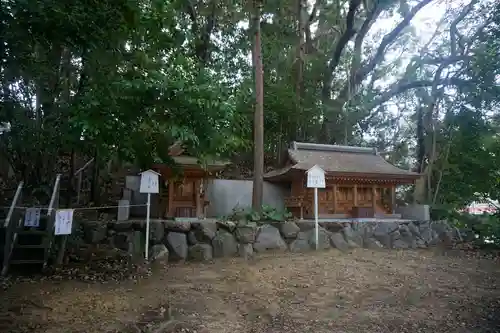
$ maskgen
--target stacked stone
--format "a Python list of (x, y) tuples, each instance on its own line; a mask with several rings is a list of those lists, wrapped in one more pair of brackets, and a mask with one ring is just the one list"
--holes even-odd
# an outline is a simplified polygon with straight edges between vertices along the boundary
[[(231, 257), (239, 256), (248, 259), (253, 258), (255, 252), (278, 251), (303, 252), (316, 249), (314, 222), (280, 222), (258, 223), (253, 222), (213, 221), (208, 220), (195, 222), (179, 221), (152, 221), (150, 225), (150, 256), (152, 260), (175, 260), (210, 261), (214, 258)], [(461, 240), (460, 232), (444, 221), (430, 222), (371, 222), (321, 223), (319, 228), (318, 249), (336, 248), (343, 251), (358, 247), (374, 249), (389, 248), (399, 249), (412, 248), (424, 248), (442, 243), (450, 244)], [(144, 238), (145, 222), (119, 221), (119, 223), (107, 223), (100, 222), (83, 224), (86, 243), (106, 243), (140, 257), (144, 252)]]

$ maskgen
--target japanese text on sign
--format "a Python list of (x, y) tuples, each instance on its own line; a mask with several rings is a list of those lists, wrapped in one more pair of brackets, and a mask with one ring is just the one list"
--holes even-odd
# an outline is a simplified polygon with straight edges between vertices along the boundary
[(323, 170), (318, 166), (315, 165), (310, 169), (307, 172), (307, 187), (310, 188), (325, 188), (326, 186), (325, 178), (325, 174)]
[(147, 170), (141, 174), (140, 189), (140, 193), (159, 193), (159, 174), (151, 170)]
[(72, 230), (73, 215), (74, 211), (73, 209), (65, 209), (61, 210), (57, 210), (55, 216), (55, 235), (67, 235), (71, 234)]
[(39, 208), (27, 208), (25, 212), (24, 225), (26, 227), (39, 227), (41, 209)]

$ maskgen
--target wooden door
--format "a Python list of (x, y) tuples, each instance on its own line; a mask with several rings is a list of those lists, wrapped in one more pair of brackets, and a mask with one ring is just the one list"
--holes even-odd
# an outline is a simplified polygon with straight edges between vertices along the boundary
[(196, 217), (196, 196), (197, 192), (195, 186), (195, 179), (184, 179), (184, 181), (177, 184), (174, 188), (174, 200), (173, 204), (175, 208), (175, 217)]

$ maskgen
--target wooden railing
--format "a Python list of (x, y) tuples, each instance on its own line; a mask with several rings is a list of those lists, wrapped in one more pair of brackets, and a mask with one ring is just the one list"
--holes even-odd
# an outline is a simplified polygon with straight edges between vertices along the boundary
[(76, 177), (76, 193), (77, 197), (76, 200), (76, 204), (85, 203), (84, 198), (84, 194), (90, 195), (90, 191), (91, 183), (84, 176), (85, 171), (89, 169), (90, 165), (91, 167), (94, 161), (94, 158), (93, 158), (86, 162), (84, 166), (77, 170), (73, 175), (73, 177)]
[[(61, 179), (62, 174), (57, 174), (55, 182), (53, 188), (50, 202), (47, 211), (48, 223), (47, 230), (49, 233), (48, 249), (50, 249), (52, 245), (54, 237), (55, 221), (55, 211), (59, 208)], [(44, 262), (44, 268), (47, 264), (47, 262)], [(65, 248), (65, 242), (64, 245)]]
[(10, 258), (12, 254), (14, 244), (17, 237), (17, 232), (22, 215), (22, 211), (17, 207), (21, 204), (22, 191), (24, 183), (20, 182), (17, 188), (16, 192), (9, 209), (7, 216), (4, 223), (5, 233), (4, 255), (3, 260), (3, 265), (1, 273), (3, 277), (7, 272)]
[(288, 207), (301, 207), (303, 203), (304, 197), (302, 196), (290, 196), (292, 197), (285, 198), (285, 206)]

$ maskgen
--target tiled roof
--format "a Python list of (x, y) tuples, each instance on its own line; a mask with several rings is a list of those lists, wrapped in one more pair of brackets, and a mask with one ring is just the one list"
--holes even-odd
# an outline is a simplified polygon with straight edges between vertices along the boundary
[(386, 161), (383, 157), (378, 154), (375, 149), (369, 148), (348, 146), (328, 145), (314, 144), (294, 142), (288, 152), (292, 165), (285, 168), (267, 173), (265, 177), (270, 178), (287, 173), (293, 169), (306, 171), (315, 165), (319, 166), (329, 173), (357, 174), (372, 175), (384, 175), (396, 177), (405, 177), (418, 178), (420, 174), (399, 168)]

